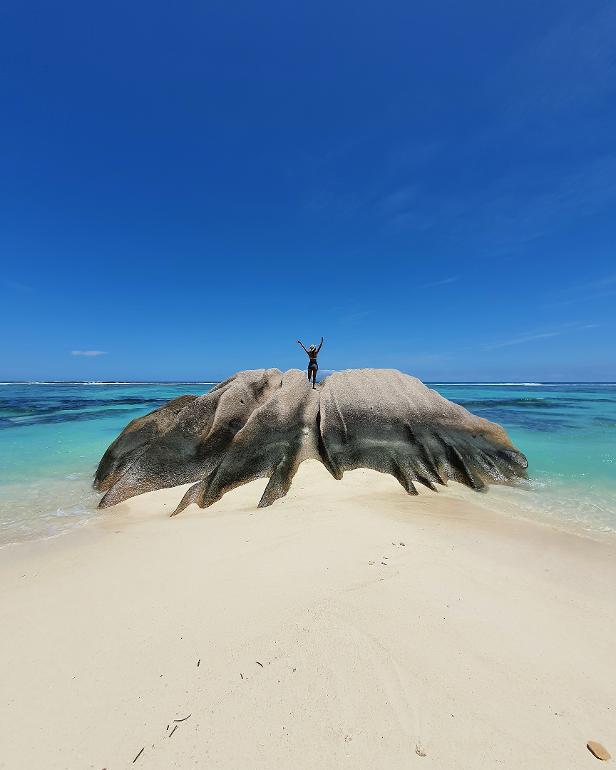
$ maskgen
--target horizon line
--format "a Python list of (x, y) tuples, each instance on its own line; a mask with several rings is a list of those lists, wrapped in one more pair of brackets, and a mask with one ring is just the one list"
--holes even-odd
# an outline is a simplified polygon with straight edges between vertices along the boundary
[[(94, 380), (83, 381), (66, 379), (58, 380), (10, 380), (0, 381), (0, 385), (98, 385), (201, 385), (215, 385), (229, 378), (225, 377), (217, 380)], [(436, 385), (520, 385), (533, 386), (538, 385), (595, 384), (616, 385), (616, 381), (606, 380), (526, 380), (516, 381), (510, 380), (504, 381), (468, 380), (435, 380), (425, 379), (426, 383)]]

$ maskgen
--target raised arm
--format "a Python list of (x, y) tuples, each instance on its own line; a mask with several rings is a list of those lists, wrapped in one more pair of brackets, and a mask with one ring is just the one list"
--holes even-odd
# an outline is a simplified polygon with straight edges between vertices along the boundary
[(309, 355), (307, 350), (303, 344), (300, 340), (297, 340), (298, 344), (300, 344), (302, 348), (303, 348), (307, 355)]
[(323, 345), (324, 339), (325, 338), (321, 337), (321, 341), (318, 347), (316, 352), (318, 353)]

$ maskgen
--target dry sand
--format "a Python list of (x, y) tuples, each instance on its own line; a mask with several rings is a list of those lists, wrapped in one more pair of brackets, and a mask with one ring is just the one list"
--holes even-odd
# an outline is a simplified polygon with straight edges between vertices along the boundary
[(191, 506), (179, 518), (167, 518), (187, 487), (147, 494), (105, 512), (97, 522), (63, 538), (0, 550), (2, 718), (0, 722), (0, 767), (12, 770), (151, 768), (289, 769), (506, 768), (594, 768), (600, 763), (585, 747), (588, 740), (598, 740), (616, 754), (616, 566), (614, 546), (498, 515), (474, 504), (473, 494), (454, 485), (449, 492), (408, 497), (391, 477), (360, 469), (336, 483), (318, 462), (303, 463), (288, 497), (263, 510), (255, 509), (266, 480), (238, 488), (206, 512)]

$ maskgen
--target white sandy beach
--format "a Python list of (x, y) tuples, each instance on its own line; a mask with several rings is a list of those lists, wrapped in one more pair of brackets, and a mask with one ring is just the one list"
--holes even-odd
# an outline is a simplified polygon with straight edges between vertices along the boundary
[(109, 510), (80, 531), (52, 540), (0, 550), (2, 636), (0, 646), (3, 716), (0, 722), (0, 767), (9, 770), (135, 768), (315, 769), (482, 768), (594, 768), (601, 763), (586, 750), (587, 740), (598, 740), (616, 755), (616, 547), (536, 524), (513, 520), (474, 503), (476, 495), (453, 484), (447, 492), (408, 497), (393, 478), (365, 470), (354, 471), (337, 483), (317, 461), (302, 464), (288, 496), (266, 509), (255, 508), (266, 479), (236, 489), (207, 511), (192, 506), (175, 519), (167, 518), (187, 487), (146, 494)]

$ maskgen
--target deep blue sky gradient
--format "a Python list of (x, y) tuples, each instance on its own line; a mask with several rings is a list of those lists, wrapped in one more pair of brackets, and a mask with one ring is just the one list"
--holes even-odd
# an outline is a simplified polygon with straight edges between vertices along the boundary
[[(324, 334), (321, 369), (392, 365), (429, 380), (616, 380), (616, 4), (606, 1), (526, 0), (297, 2), (48, 2), (5, 0), (0, 6), (0, 282), (1, 306), (0, 379), (218, 379), (240, 368), (304, 366), (305, 357), (294, 340), (315, 341)], [(101, 351), (101, 355), (74, 355), (72, 351)]]

